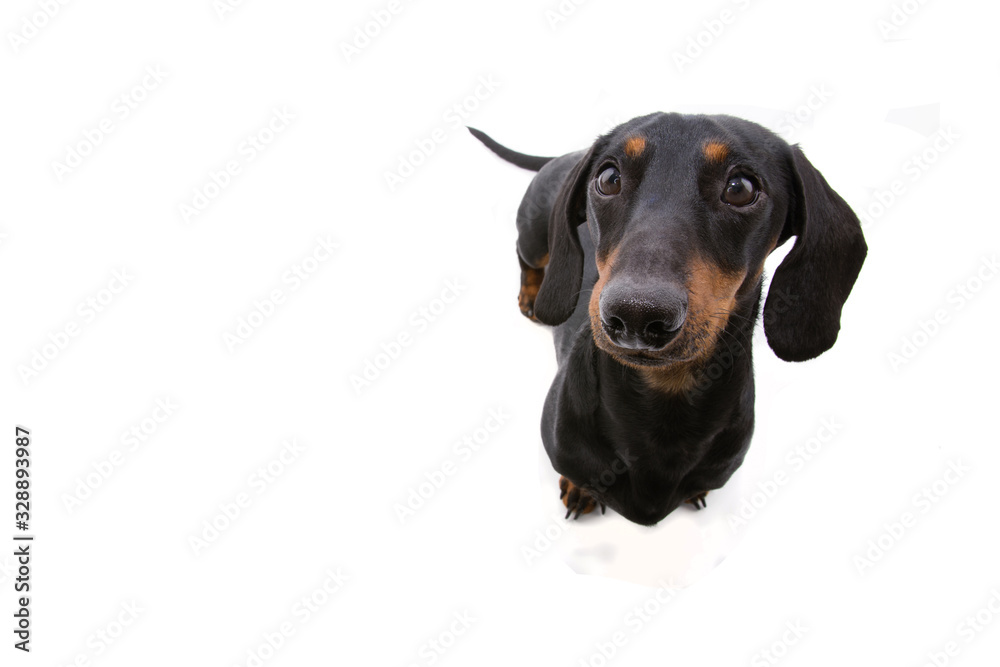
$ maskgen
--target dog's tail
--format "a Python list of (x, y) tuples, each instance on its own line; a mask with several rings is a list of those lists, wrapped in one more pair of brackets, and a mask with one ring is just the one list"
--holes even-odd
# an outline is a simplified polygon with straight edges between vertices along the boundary
[(503, 159), (519, 167), (533, 171), (538, 171), (546, 164), (555, 158), (552, 157), (545, 157), (529, 155), (517, 152), (506, 147), (500, 144), (483, 132), (473, 127), (468, 127), (469, 132), (484, 144), (489, 149)]

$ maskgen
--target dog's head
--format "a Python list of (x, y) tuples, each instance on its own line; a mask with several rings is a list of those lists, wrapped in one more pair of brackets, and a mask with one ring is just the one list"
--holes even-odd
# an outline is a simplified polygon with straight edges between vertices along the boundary
[(549, 227), (550, 260), (535, 303), (535, 315), (544, 323), (557, 325), (570, 317), (580, 291), (583, 261), (577, 226), (587, 221), (595, 245), (599, 276), (589, 303), (595, 344), (621, 362), (636, 367), (662, 367), (706, 356), (740, 304), (756, 298), (766, 257), (793, 235), (796, 243), (774, 273), (764, 310), (764, 328), (770, 346), (781, 359), (800, 362), (818, 356), (835, 344), (842, 310), (868, 251), (856, 216), (800, 151), (760, 125), (733, 117), (656, 114), (631, 120), (598, 139), (565, 179), (551, 211)]

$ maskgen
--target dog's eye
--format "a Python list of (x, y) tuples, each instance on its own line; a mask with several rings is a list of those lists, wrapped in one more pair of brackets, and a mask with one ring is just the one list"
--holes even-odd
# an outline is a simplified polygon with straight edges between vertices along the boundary
[(618, 170), (614, 167), (609, 166), (600, 173), (597, 179), (597, 188), (600, 193), (607, 196), (619, 194), (621, 190), (621, 176)]
[(755, 201), (757, 197), (757, 192), (752, 181), (743, 176), (734, 176), (729, 179), (722, 195), (722, 200), (726, 203), (731, 205), (740, 207), (749, 205)]

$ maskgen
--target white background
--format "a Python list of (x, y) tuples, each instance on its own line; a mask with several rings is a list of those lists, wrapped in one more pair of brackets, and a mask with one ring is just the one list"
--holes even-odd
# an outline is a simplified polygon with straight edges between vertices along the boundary
[[(1000, 611), (996, 410), (997, 284), (988, 263), (998, 249), (995, 158), (996, 8), (986, 3), (910, 1), (891, 32), (892, 3), (715, 2), (710, 4), (594, 1), (576, 5), (540, 2), (409, 1), (350, 59), (342, 51), (387, 3), (247, 2), (222, 15), (212, 2), (68, 2), (48, 18), (34, 1), (7, 1), (3, 10), (0, 268), (2, 426), (8, 432), (3, 490), (3, 664), (135, 664), (266, 665), (771, 664), (762, 649), (789, 665), (893, 664), (993, 665), (1000, 650), (1000, 617), (987, 609), (979, 632), (964, 623), (991, 602)], [(837, 347), (816, 361), (794, 365), (777, 360), (757, 333), (758, 430), (745, 466), (699, 513), (683, 507), (653, 530), (628, 532), (619, 517), (589, 517), (566, 529), (537, 431), (542, 401), (555, 368), (550, 336), (518, 314), (513, 214), (531, 174), (496, 159), (450, 119), (463, 103), (469, 122), (518, 150), (547, 156), (578, 150), (616, 123), (655, 110), (732, 113), (766, 124), (796, 143), (865, 220), (869, 257), (847, 306)], [(13, 426), (32, 429), (32, 654), (13, 650)], [(225, 338), (276, 288), (285, 300), (232, 351)], [(411, 341), (361, 392), (350, 380), (402, 333)], [(189, 221), (180, 213), (231, 159), (241, 170)], [(340, 245), (296, 290), (282, 276), (311, 257), (320, 236)], [(240, 145), (267, 126), (276, 108), (295, 116), (251, 161)], [(454, 473), (404, 522), (395, 507), (444, 468)], [(503, 410), (506, 422), (470, 457), (454, 445), (484, 425), (491, 410)], [(433, 135), (445, 140), (392, 190), (386, 177)], [(825, 418), (840, 425), (809, 463), (794, 467), (788, 453), (817, 437)], [(302, 450), (261, 492), (256, 476), (292, 438)], [(448, 281), (459, 281), (460, 295), (425, 327), (410, 318), (438, 300)], [(943, 478), (953, 463), (969, 469), (930, 503), (914, 497)], [(251, 501), (214, 538), (205, 526), (243, 494)], [(689, 585), (675, 595), (658, 589), (657, 564)], [(82, 145), (82, 163), (65, 174), (53, 166)], [(768, 497), (757, 493), (780, 470), (789, 480)], [(113, 127), (92, 150), (85, 144), (106, 117)], [(153, 429), (158, 399), (179, 406)], [(338, 568), (347, 581), (330, 595), (321, 586)], [(122, 434), (145, 427), (150, 434), (134, 450)], [(752, 499), (759, 507), (745, 525), (732, 520)], [(295, 606), (304, 595), (324, 602), (307, 615)], [(903, 186), (887, 208), (876, 205), (896, 180)], [(907, 513), (916, 521), (893, 538), (887, 531)], [(117, 294), (105, 290), (122, 269), (130, 279)], [(927, 152), (933, 163), (914, 172), (912, 158)], [(944, 313), (931, 337), (920, 325)], [(146, 67), (166, 73), (155, 88)], [(123, 93), (136, 107), (121, 119)], [(93, 317), (87, 299), (105, 300)]]

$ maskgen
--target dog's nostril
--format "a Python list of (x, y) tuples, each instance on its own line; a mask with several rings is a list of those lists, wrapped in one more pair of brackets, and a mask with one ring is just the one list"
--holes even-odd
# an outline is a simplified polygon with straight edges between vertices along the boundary
[(610, 316), (604, 321), (604, 325), (606, 329), (616, 332), (623, 332), (625, 328), (624, 322), (619, 318), (614, 316)]
[(677, 337), (684, 322), (687, 305), (686, 296), (681, 289), (670, 286), (658, 286), (641, 290), (629, 282), (607, 287), (602, 291), (600, 312), (603, 331), (614, 344), (622, 348), (652, 351), (661, 350)]
[(675, 330), (668, 328), (668, 327), (665, 321), (654, 321), (647, 324), (644, 332), (646, 336), (654, 338), (662, 338), (671, 334)]

